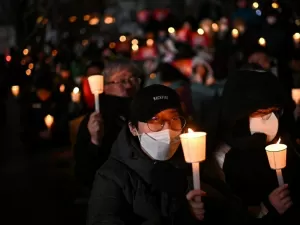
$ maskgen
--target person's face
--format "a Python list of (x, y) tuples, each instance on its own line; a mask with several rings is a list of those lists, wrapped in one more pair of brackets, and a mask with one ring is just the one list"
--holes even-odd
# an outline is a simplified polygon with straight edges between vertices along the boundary
[(101, 69), (95, 66), (96, 67), (92, 67), (88, 68), (86, 76), (87, 75), (88, 76), (92, 75), (101, 74), (102, 70), (101, 72)]
[(134, 96), (139, 89), (140, 87), (140, 78), (135, 78), (137, 77), (133, 76), (131, 72), (125, 70), (116, 73), (108, 77), (105, 82), (104, 91), (106, 94), (115, 96), (124, 97), (130, 97)]
[(68, 70), (61, 70), (60, 74), (63, 79), (65, 79), (69, 78), (70, 74), (70, 71)]
[(39, 89), (37, 91), (37, 95), (38, 97), (41, 101), (45, 101), (49, 99), (51, 95), (51, 92), (45, 89)]
[[(177, 110), (173, 109), (166, 109), (157, 114), (151, 119), (147, 122), (138, 122), (138, 126), (137, 129), (139, 133), (139, 134), (146, 133), (157, 132), (168, 129), (178, 132), (178, 136), (181, 132), (185, 125), (185, 120), (180, 115)], [(133, 127), (129, 127), (133, 135), (136, 136), (136, 131)]]

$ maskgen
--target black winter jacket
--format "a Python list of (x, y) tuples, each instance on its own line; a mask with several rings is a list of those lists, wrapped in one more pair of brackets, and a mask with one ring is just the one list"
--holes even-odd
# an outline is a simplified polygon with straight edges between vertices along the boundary
[(114, 96), (102, 95), (100, 97), (100, 109), (101, 113), (104, 123), (104, 136), (101, 143), (101, 146), (97, 146), (90, 142), (91, 137), (87, 127), (90, 115), (90, 113), (85, 117), (81, 123), (78, 131), (76, 143), (74, 147), (75, 163), (75, 174), (78, 180), (85, 186), (91, 188), (94, 178), (96, 172), (103, 164), (107, 159), (110, 153), (111, 148), (119, 133), (122, 128), (126, 122), (128, 115), (128, 111), (131, 100), (131, 98), (123, 98)]
[[(243, 207), (240, 200), (231, 194), (230, 189), (220, 180), (214, 178), (212, 168), (208, 169), (210, 176), (202, 178), (207, 183), (201, 182), (201, 188), (208, 194), (203, 199), (206, 212), (204, 221), (197, 221), (191, 214), (185, 195), (191, 188), (190, 182), (187, 181), (188, 173), (192, 169), (183, 160), (182, 150), (178, 149), (176, 153), (171, 160), (163, 162), (157, 162), (150, 159), (143, 153), (137, 139), (131, 135), (127, 128), (124, 128), (121, 132), (113, 147), (112, 152), (107, 162), (97, 171), (89, 203), (88, 218), (87, 225), (94, 225), (108, 224), (113, 225), (151, 225), (166, 225), (170, 224), (175, 225), (212, 224), (218, 224), (222, 223), (231, 224), (244, 224), (256, 222), (247, 216), (247, 209)], [(203, 171), (205, 171), (207, 165), (203, 164)]]

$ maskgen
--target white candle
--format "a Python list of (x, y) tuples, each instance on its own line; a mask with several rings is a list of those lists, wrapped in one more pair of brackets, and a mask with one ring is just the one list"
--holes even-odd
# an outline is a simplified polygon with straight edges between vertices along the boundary
[(12, 94), (16, 97), (19, 95), (20, 89), (18, 85), (14, 85), (16, 86), (12, 86), (11, 89)]
[(193, 175), (193, 179), (194, 189), (199, 190), (200, 190), (200, 165), (199, 163), (205, 160), (206, 156), (206, 133), (204, 132), (194, 132), (190, 129), (189, 128), (189, 133), (181, 134), (180, 137), (182, 146), (184, 153), (185, 161), (188, 163), (192, 163)]
[(72, 101), (76, 103), (79, 103), (80, 101), (81, 94), (79, 88), (77, 87), (76, 86), (73, 90), (72, 94), (71, 92)]
[(281, 169), (277, 169), (276, 172), (277, 177), (279, 185), (280, 186), (284, 185), (284, 181), (282, 173), (282, 170)]
[(279, 138), (279, 141), (275, 144), (268, 145), (265, 149), (267, 153), (268, 158), (271, 169), (276, 170), (276, 171), (278, 182), (280, 186), (284, 184), (281, 168), (282, 169), (286, 167), (286, 156), (287, 146), (283, 144), (279, 144), (280, 140)]
[(48, 114), (44, 119), (44, 121), (48, 129), (51, 129), (52, 126), (54, 121), (54, 117)]

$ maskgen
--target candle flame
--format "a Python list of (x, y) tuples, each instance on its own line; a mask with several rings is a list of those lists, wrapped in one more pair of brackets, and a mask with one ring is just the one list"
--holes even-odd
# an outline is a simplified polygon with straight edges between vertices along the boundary
[(279, 144), (280, 144), (281, 139), (279, 138), (278, 142), (276, 143)]
[(51, 127), (54, 121), (54, 117), (49, 114), (44, 118), (45, 123), (48, 128), (52, 128)]
[(190, 128), (188, 128), (188, 133), (193, 133), (194, 131)]
[(60, 89), (59, 87), (60, 92), (64, 92), (65, 90), (65, 85), (61, 84), (63, 85), (60, 85)]
[(73, 90), (74, 95), (75, 94), (79, 93), (79, 88), (77, 87), (76, 86)]

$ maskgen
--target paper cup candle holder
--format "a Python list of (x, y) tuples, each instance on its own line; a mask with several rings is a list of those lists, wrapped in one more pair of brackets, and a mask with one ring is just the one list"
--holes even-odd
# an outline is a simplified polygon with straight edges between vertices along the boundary
[(200, 190), (200, 162), (204, 161), (206, 158), (206, 133), (204, 132), (193, 132), (193, 130), (189, 129), (188, 128), (188, 133), (181, 134), (180, 137), (183, 150), (185, 159), (186, 162), (192, 164), (193, 174), (193, 179), (194, 189), (199, 190)]
[(93, 75), (89, 77), (88, 76), (88, 80), (91, 92), (94, 94), (95, 100), (95, 110), (96, 112), (100, 112), (99, 95), (103, 93), (104, 77), (101, 75)]
[(284, 182), (282, 174), (282, 169), (286, 167), (286, 158), (287, 146), (283, 144), (280, 144), (280, 138), (279, 141), (275, 144), (268, 145), (265, 149), (267, 153), (267, 155), (271, 169), (276, 170), (277, 177), (279, 185), (280, 186), (281, 186), (285, 183)]

